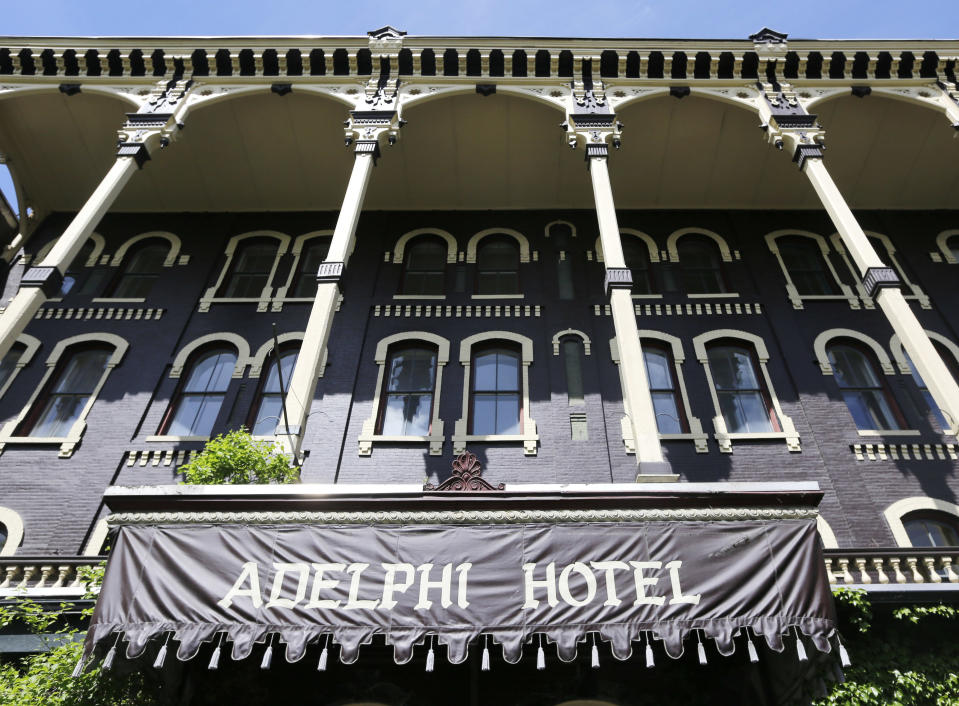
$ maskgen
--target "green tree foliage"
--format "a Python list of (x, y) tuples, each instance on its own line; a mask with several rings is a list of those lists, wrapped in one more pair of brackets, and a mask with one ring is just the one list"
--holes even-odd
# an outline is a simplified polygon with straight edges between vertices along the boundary
[(243, 428), (214, 438), (207, 443), (203, 451), (190, 462), (179, 468), (188, 484), (212, 485), (221, 484), (247, 484), (294, 483), (299, 481), (299, 468), (292, 465), (288, 456), (278, 453), (275, 444), (255, 439)]
[(945, 605), (918, 605), (902, 607), (871, 605), (865, 591), (840, 589), (835, 593), (840, 617), (840, 625), (853, 665), (845, 670), (846, 683), (834, 685), (829, 696), (817, 702), (817, 706), (959, 706), (959, 642), (954, 637), (959, 626), (959, 609)]

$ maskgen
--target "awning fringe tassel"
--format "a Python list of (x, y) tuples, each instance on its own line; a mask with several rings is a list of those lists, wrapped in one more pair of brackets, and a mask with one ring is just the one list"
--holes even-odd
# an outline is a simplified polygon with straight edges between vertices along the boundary
[(591, 665), (593, 669), (598, 669), (600, 665), (599, 660), (599, 655), (598, 648), (596, 642), (596, 637), (594, 632), (593, 637), (593, 643), (591, 653)]
[(328, 649), (329, 635), (327, 634), (324, 639), (324, 643), (319, 660), (317, 669), (320, 671), (326, 671), (328, 663)]
[(803, 643), (802, 637), (797, 626), (795, 629), (796, 633), (797, 657), (800, 662), (804, 662), (808, 661), (808, 657)]
[(759, 659), (757, 651), (755, 645), (749, 635), (748, 629), (746, 629), (747, 647), (748, 656), (751, 663), (758, 663)]
[(701, 640), (699, 633), (697, 632), (698, 643), (697, 646), (699, 662), (702, 665), (706, 665), (708, 662), (704, 646)]
[(273, 648), (273, 635), (271, 635), (270, 640), (265, 651), (260, 665), (261, 669), (265, 670), (270, 668), (272, 660)]
[(537, 670), (545, 670), (545, 654), (542, 642), (542, 633), (539, 636), (539, 644), (537, 652), (537, 664), (536, 666)]
[(489, 635), (486, 635), (482, 654), (481, 671), (490, 671), (490, 655), (488, 646), (489, 642)]
[(170, 634), (168, 633), (165, 641), (158, 652), (157, 656), (153, 664), (153, 669), (159, 669), (163, 667), (167, 653), (167, 645), (170, 638)]
[(435, 656), (433, 646), (433, 639), (430, 635), (429, 642), (429, 649), (427, 654), (426, 661), (425, 672), (433, 672), (435, 664)]
[(214, 670), (218, 669), (221, 651), (221, 646), (223, 639), (223, 633), (220, 634), (220, 639), (215, 648), (211, 656), (208, 666), (208, 670)]
[(112, 668), (116, 655), (116, 648), (122, 634), (118, 633), (115, 641), (108, 652), (101, 667), (102, 671), (107, 671)]
[(651, 635), (647, 633), (646, 645), (645, 650), (645, 659), (647, 668), (651, 668), (655, 666), (654, 654), (651, 643)]
[(84, 659), (82, 655), (76, 665), (72, 673), (72, 678), (77, 678), (82, 674), (84, 665)]
[(841, 639), (837, 633), (837, 638), (839, 655), (841, 664), (843, 668), (850, 667), (851, 665), (851, 661), (848, 653)]

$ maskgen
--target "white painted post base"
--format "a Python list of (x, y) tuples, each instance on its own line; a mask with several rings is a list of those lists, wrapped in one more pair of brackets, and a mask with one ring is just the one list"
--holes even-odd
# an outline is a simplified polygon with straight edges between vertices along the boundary
[[(898, 288), (884, 288), (879, 290), (876, 300), (895, 332), (950, 426), (946, 433), (957, 434), (959, 430), (959, 386)], [(838, 231), (844, 245), (852, 257), (862, 277), (871, 268), (886, 267), (855, 218), (820, 158), (807, 158), (803, 170), (815, 189)]]
[[(56, 267), (63, 275), (90, 235), (138, 167), (134, 157), (118, 157), (116, 161), (41, 263), (34, 263), (42, 267)], [(0, 359), (7, 352), (47, 298), (39, 287), (25, 287), (20, 290), (0, 317)]]

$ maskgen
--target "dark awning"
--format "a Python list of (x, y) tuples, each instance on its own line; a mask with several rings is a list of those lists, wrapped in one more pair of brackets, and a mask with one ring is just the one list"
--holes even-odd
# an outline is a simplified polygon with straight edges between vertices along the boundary
[(561, 660), (570, 661), (592, 632), (621, 660), (648, 646), (677, 659), (688, 648), (726, 655), (762, 642), (778, 653), (788, 644), (801, 659), (807, 645), (829, 653), (835, 619), (812, 507), (714, 507), (725, 503), (714, 497), (713, 507), (562, 510), (540, 507), (419, 511), (129, 513), (115, 519), (121, 523), (86, 643), (86, 655), (102, 654), (122, 636), (128, 657), (141, 656), (151, 640), (174, 639), (180, 659), (195, 657), (203, 642), (228, 643), (235, 659), (248, 657), (257, 642), (285, 648), (287, 661), (301, 660), (310, 645), (339, 646), (339, 659), (350, 664), (376, 635), (384, 635), (398, 664), (409, 661), (417, 644), (445, 645), (450, 662), (463, 662), (470, 645), (490, 638), (508, 662), (520, 661), (525, 645), (553, 644)]

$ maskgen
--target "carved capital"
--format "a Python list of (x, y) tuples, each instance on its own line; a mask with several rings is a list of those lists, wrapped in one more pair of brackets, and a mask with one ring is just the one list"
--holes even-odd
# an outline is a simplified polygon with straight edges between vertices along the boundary
[(379, 157), (379, 141), (385, 134), (389, 145), (394, 144), (399, 135), (399, 130), (406, 122), (399, 119), (397, 111), (393, 110), (370, 110), (362, 111), (350, 111), (350, 118), (344, 123), (345, 133), (345, 141), (348, 146), (356, 142), (356, 153), (372, 153), (375, 159)]
[(894, 269), (887, 267), (872, 267), (867, 269), (863, 279), (863, 284), (868, 296), (874, 300), (879, 290), (885, 288), (900, 288), (902, 283)]
[(586, 150), (587, 163), (590, 157), (608, 157), (608, 145), (611, 141), (614, 148), (618, 149), (621, 145), (622, 123), (616, 120), (615, 114), (610, 112), (597, 112), (595, 113), (569, 113), (567, 121), (560, 126), (567, 132), (567, 142), (570, 147), (575, 149), (581, 140)]
[(604, 285), (607, 296), (609, 295), (611, 289), (617, 288), (628, 289), (632, 289), (633, 283), (631, 271), (629, 268), (607, 267), (605, 273), (605, 280)]
[(20, 286), (40, 288), (44, 295), (48, 298), (54, 297), (60, 292), (63, 282), (63, 276), (57, 268), (52, 266), (37, 266), (30, 268), (26, 271), (21, 279)]
[(184, 98), (193, 85), (193, 81), (176, 78), (172, 80), (159, 82), (153, 91), (149, 100), (135, 113), (129, 113), (123, 126), (118, 132), (118, 157), (132, 157), (140, 168), (150, 157), (151, 151), (157, 146), (162, 148), (168, 146), (182, 127), (176, 116)]
[(818, 122), (818, 116), (807, 112), (801, 104), (791, 86), (787, 84), (772, 84), (759, 82), (757, 85), (763, 98), (764, 104), (762, 112), (766, 122), (761, 126), (766, 132), (767, 141), (778, 149), (789, 151), (801, 171), (804, 166), (805, 160), (811, 157), (823, 157), (825, 133)]

